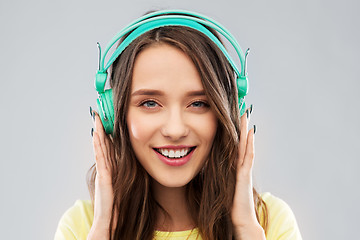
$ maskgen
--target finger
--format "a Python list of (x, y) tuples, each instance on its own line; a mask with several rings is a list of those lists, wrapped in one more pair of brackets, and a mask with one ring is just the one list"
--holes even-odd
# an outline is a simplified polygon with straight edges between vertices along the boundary
[(94, 131), (93, 136), (93, 148), (95, 156), (96, 166), (96, 170), (98, 175), (103, 176), (106, 172), (107, 170), (105, 164), (105, 160), (104, 162), (105, 157), (101, 145), (98, 133)]
[(107, 152), (106, 165), (108, 169), (111, 169), (111, 160), (116, 158), (114, 158), (115, 153), (114, 155), (114, 149), (112, 140), (110, 139), (108, 135), (106, 135), (105, 140), (106, 149)]
[(94, 124), (95, 128), (94, 130), (97, 132), (98, 132), (100, 140), (102, 141), (100, 142), (104, 142), (105, 137), (105, 133), (104, 128), (101, 121), (100, 117), (96, 111), (93, 111), (95, 115), (95, 120)]
[(99, 137), (100, 145), (103, 150), (103, 152), (105, 159), (105, 165), (109, 170), (107, 159), (109, 159), (110, 147), (108, 142), (107, 141), (108, 136), (106, 134), (100, 118), (97, 112), (95, 111), (93, 111), (95, 116), (95, 124), (94, 122), (95, 128), (95, 132), (97, 132)]
[(239, 150), (239, 165), (242, 165), (244, 157), (246, 150), (246, 144), (248, 128), (248, 123), (250, 119), (250, 108), (247, 108), (245, 112), (241, 118), (240, 125), (240, 131)]
[(255, 154), (254, 138), (254, 134), (255, 124), (253, 128), (249, 130), (247, 141), (246, 151), (243, 164), (244, 169), (250, 172), (253, 166), (253, 165)]

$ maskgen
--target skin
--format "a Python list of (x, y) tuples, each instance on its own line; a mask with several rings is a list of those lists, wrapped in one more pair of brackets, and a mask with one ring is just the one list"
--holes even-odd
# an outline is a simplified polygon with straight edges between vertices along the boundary
[[(156, 223), (156, 230), (162, 230), (179, 231), (191, 229), (195, 227), (185, 203), (185, 194), (184, 190), (187, 183), (196, 176), (206, 162), (217, 129), (217, 120), (212, 110), (205, 104), (207, 100), (206, 95), (196, 96), (187, 96), (188, 91), (203, 90), (200, 76), (195, 66), (189, 57), (180, 50), (167, 44), (161, 44), (152, 46), (142, 51), (137, 57), (135, 61), (131, 90), (132, 94), (141, 89), (161, 90), (162, 95), (131, 95), (127, 120), (130, 139), (135, 153), (139, 161), (152, 178), (155, 197), (171, 216), (171, 222), (159, 212), (159, 218)], [(240, 150), (237, 168), (237, 182), (231, 216), (237, 239), (266, 239), (263, 231), (256, 219), (252, 191), (252, 169), (254, 157), (254, 133), (253, 128), (248, 132), (249, 114), (244, 114), (241, 118)], [(94, 222), (90, 231), (88, 239), (95, 239), (99, 236), (107, 236), (113, 198), (113, 193), (111, 183), (111, 174), (107, 165), (108, 160), (114, 156), (114, 152), (111, 140), (104, 132), (102, 125), (97, 113), (95, 111), (95, 130), (93, 134), (93, 143), (98, 175), (95, 181), (95, 193)], [(170, 166), (159, 160), (152, 147), (160, 147), (165, 145), (189, 145), (197, 147), (190, 161), (181, 166)]]
[[(204, 92), (198, 96), (188, 96), (192, 91), (204, 91), (199, 73), (190, 58), (180, 50), (167, 44), (162, 44), (149, 47), (138, 54), (134, 64), (130, 102), (127, 118), (130, 140), (138, 160), (153, 179), (154, 196), (159, 202), (170, 214), (172, 221), (165, 226), (162, 213), (157, 227), (161, 229), (168, 227), (174, 231), (185, 230), (193, 226), (185, 204), (185, 187), (198, 173), (203, 166), (209, 153), (215, 136), (217, 125), (217, 118), (207, 103), (207, 98)], [(190, 161), (181, 166), (169, 166), (160, 160), (153, 148), (161, 147), (167, 145), (182, 145), (197, 146)], [(160, 94), (152, 95), (145, 93), (134, 95), (143, 89), (160, 91)]]

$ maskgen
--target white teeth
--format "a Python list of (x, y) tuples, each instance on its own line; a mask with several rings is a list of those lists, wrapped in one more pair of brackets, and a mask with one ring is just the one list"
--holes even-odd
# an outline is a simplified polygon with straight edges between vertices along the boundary
[(190, 150), (190, 148), (186, 148), (184, 149), (179, 150), (165, 149), (158, 149), (161, 154), (167, 157), (172, 158), (180, 158), (185, 156)]
[(168, 156), (169, 154), (167, 149), (163, 150), (161, 150), (163, 155), (164, 155)]
[(175, 157), (179, 158), (181, 154), (181, 151), (176, 151), (175, 153)]

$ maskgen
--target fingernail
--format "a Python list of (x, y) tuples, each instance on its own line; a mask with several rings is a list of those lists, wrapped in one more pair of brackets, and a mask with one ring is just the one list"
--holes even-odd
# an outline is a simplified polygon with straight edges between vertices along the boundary
[(91, 135), (93, 138), (93, 133), (94, 129), (92, 127), (91, 131)]
[(246, 110), (247, 118), (248, 120), (249, 117), (249, 109)]
[(92, 117), (94, 122), (95, 122), (95, 115), (97, 114), (93, 113)]
[(256, 125), (254, 125), (254, 135), (256, 132)]
[(90, 115), (92, 116), (93, 115), (92, 108), (90, 105)]
[(252, 113), (253, 109), (253, 104), (251, 104), (250, 109), (250, 115)]

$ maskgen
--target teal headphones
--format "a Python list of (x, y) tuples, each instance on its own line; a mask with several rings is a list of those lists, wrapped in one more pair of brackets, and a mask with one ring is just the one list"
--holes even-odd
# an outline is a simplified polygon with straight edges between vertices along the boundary
[[(101, 54), (101, 48), (98, 42), (99, 54), (99, 68), (96, 74), (95, 83), (95, 87), (98, 94), (97, 105), (102, 123), (107, 134), (113, 134), (114, 118), (114, 110), (112, 89), (105, 89), (105, 85), (107, 78), (107, 70), (126, 47), (135, 39), (144, 33), (153, 29), (165, 26), (186, 26), (192, 28), (201, 32), (208, 36), (222, 51), (228, 60), (236, 74), (237, 78), (238, 98), (239, 102), (240, 116), (242, 116), (245, 111), (245, 96), (248, 92), (248, 81), (246, 68), (247, 56), (249, 52), (248, 48), (244, 57), (244, 55), (236, 39), (221, 25), (215, 21), (203, 15), (185, 10), (161, 10), (143, 16), (139, 18), (120, 31), (110, 42), (106, 48), (104, 54)], [(241, 65), (241, 72), (240, 72), (224, 47), (218, 39), (205, 27), (202, 25), (205, 25), (212, 28), (223, 35), (232, 45), (235, 49), (239, 57)], [(104, 66), (105, 57), (112, 46), (123, 36), (133, 30), (134, 30), (118, 47), (109, 59), (106, 65)], [(185, 14), (188, 16), (180, 15), (168, 15), (158, 16), (158, 15), (167, 13), (176, 14)]]

